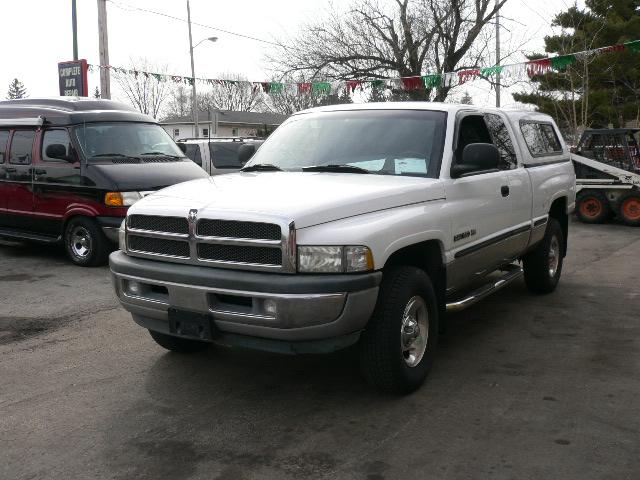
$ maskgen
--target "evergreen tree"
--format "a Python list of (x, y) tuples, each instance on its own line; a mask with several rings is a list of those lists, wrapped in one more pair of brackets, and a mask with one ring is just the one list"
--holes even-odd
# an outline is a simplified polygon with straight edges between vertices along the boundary
[(465, 92), (460, 101), (461, 104), (471, 105), (473, 104), (473, 100), (468, 91), (465, 91)]
[(25, 98), (27, 95), (27, 91), (23, 83), (16, 78), (9, 84), (8, 92), (6, 99), (16, 99)]
[(96, 85), (94, 92), (94, 98), (98, 99), (101, 98), (101, 93), (98, 87)]
[[(564, 133), (574, 140), (583, 127), (593, 127), (622, 126), (630, 120), (640, 120), (640, 57), (637, 53), (621, 50), (590, 56), (578, 56), (563, 70), (532, 78), (538, 89), (532, 93), (524, 92), (513, 94), (516, 101), (533, 104), (541, 111), (554, 116)], [(582, 10), (575, 5), (556, 16), (552, 24), (562, 29), (559, 34), (545, 37), (545, 54), (531, 55), (530, 60), (557, 54), (562, 55), (622, 43), (640, 38), (640, 0), (585, 0), (586, 8)]]

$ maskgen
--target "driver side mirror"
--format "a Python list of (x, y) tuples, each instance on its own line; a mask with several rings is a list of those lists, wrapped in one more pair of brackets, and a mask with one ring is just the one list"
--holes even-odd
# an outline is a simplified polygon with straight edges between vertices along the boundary
[(50, 158), (62, 160), (72, 163), (75, 163), (75, 159), (72, 155), (67, 156), (67, 148), (62, 144), (51, 144), (47, 146), (45, 152), (46, 156)]
[(239, 147), (238, 154), (239, 163), (244, 166), (252, 157), (256, 153), (256, 148), (254, 144), (250, 143), (245, 143)]
[(484, 173), (498, 170), (500, 161), (500, 152), (493, 144), (483, 143), (473, 143), (465, 146), (462, 153), (462, 157), (459, 163), (454, 164), (451, 168), (451, 178), (458, 178), (478, 173)]

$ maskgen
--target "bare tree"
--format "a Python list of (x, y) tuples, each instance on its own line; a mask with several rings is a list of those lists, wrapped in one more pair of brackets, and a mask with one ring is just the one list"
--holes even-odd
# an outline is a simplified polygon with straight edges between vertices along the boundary
[(116, 71), (114, 75), (120, 87), (132, 105), (142, 113), (150, 115), (155, 118), (159, 116), (161, 109), (169, 94), (170, 90), (168, 83), (147, 72), (153, 72), (158, 74), (162, 74), (166, 73), (166, 65), (163, 66), (153, 65), (145, 59), (139, 59), (130, 61), (130, 69), (128, 72)]
[[(300, 35), (285, 42), (271, 60), (278, 62), (281, 73), (303, 72), (310, 78), (332, 78), (344, 80), (365, 78), (380, 79), (392, 76), (409, 77), (432, 73), (442, 73), (477, 67), (487, 54), (490, 43), (485, 27), (491, 22), (496, 12), (507, 0), (482, 0), (394, 0), (390, 6), (382, 6), (378, 0), (353, 0), (347, 12), (337, 9), (329, 10), (328, 17), (306, 26)], [(445, 83), (426, 87), (418, 86), (412, 94), (413, 98), (443, 101), (453, 87)]]
[(237, 111), (255, 111), (262, 110), (265, 99), (265, 95), (260, 88), (256, 88), (253, 84), (248, 81), (246, 77), (236, 73), (227, 73), (221, 76), (225, 79), (213, 84), (208, 92), (204, 92), (198, 95), (198, 108), (202, 111), (216, 110)]
[(353, 103), (350, 93), (345, 89), (336, 92), (329, 89), (323, 89), (314, 91), (313, 88), (299, 89), (296, 85), (310, 85), (309, 80), (299, 74), (294, 77), (289, 77), (280, 80), (284, 80), (283, 88), (279, 91), (270, 94), (264, 103), (265, 110), (285, 115), (290, 115), (298, 111), (314, 107), (329, 105)]
[(191, 103), (191, 94), (190, 89), (187, 89), (184, 84), (179, 84), (170, 90), (169, 97), (165, 108), (163, 111), (163, 117), (185, 117), (191, 115), (192, 104)]

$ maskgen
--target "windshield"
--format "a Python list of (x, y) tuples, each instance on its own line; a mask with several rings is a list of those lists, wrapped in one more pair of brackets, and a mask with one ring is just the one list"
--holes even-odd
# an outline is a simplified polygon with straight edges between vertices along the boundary
[[(446, 118), (445, 112), (411, 110), (361, 110), (355, 111), (321, 112), (294, 116), (275, 131), (256, 153), (247, 166), (262, 164), (274, 165), (283, 170), (302, 170), (306, 167), (333, 166), (332, 171), (340, 171), (335, 165), (345, 165), (365, 170), (371, 173), (390, 175), (403, 175), (437, 177), (442, 152)], [(344, 173), (354, 172), (358, 169), (343, 168)]]
[(89, 123), (75, 127), (76, 136), (85, 156), (89, 160), (98, 158), (114, 156), (114, 157), (169, 156), (184, 157), (184, 155), (172, 139), (161, 126), (153, 124), (137, 123), (129, 122), (123, 123)]

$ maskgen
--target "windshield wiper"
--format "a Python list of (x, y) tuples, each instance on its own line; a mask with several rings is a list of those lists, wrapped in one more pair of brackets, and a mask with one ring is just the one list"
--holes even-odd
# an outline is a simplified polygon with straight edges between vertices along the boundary
[(119, 153), (100, 153), (102, 154), (97, 154), (90, 157), (90, 158), (111, 157), (127, 158), (130, 159), (140, 160), (140, 158), (139, 157), (126, 155)]
[(281, 171), (283, 170), (279, 167), (275, 165), (271, 164), (255, 164), (242, 168), (240, 171), (246, 172), (251, 171)]
[(145, 152), (140, 154), (140, 156), (160, 156), (178, 159), (179, 158), (186, 158), (184, 157), (170, 154), (158, 151), (153, 151), (151, 152)]
[(306, 167), (302, 167), (302, 171), (309, 172), (334, 172), (351, 173), (368, 174), (372, 172), (363, 168), (351, 165), (341, 164), (343, 165), (335, 164), (331, 164), (327, 165), (318, 165)]

